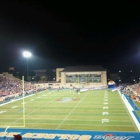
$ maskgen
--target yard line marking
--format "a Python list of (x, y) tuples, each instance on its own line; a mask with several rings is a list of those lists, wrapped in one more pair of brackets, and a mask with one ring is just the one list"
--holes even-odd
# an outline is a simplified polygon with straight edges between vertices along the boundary
[[(101, 126), (105, 127), (104, 126), (108, 126), (108, 125), (106, 125), (107, 123), (101, 124)], [(77, 110), (78, 107), (80, 106), (81, 104), (74, 110), (74, 112)], [(71, 116), (69, 118), (67, 118), (68, 121)], [(94, 124), (89, 124), (90, 126)], [(30, 124), (30, 123), (26, 123), (26, 124)], [(73, 114), (73, 111), (71, 115)], [(52, 118), (50, 118), (50, 121)], [(100, 123), (102, 118), (100, 120)], [(39, 124), (38, 122), (36, 124)], [(49, 123), (46, 123), (46, 124), (49, 124)], [(109, 125), (109, 126), (112, 126), (112, 125)], [(19, 122), (17, 122), (19, 124)], [(43, 125), (45, 125), (44, 123)], [(101, 109), (102, 109), (102, 106)], [(78, 124), (75, 124), (78, 125)], [(96, 125), (99, 126), (99, 125)], [(31, 115), (29, 117), (30, 117)], [(123, 122), (125, 122), (123, 121)], [(117, 125), (117, 126), (119, 126)], [(68, 113), (68, 112), (67, 112)], [(127, 114), (127, 113), (126, 113)], [(38, 118), (39, 119), (39, 118)], [(97, 119), (98, 119), (98, 118)], [(49, 120), (49, 119), (48, 120)], [(62, 121), (62, 120), (61, 120)], [(111, 121), (110, 121), (111, 122)], [(118, 121), (117, 121), (118, 122)], [(32, 123), (31, 123), (32, 124)], [(51, 124), (51, 123), (50, 124)], [(69, 124), (68, 124), (69, 125)], [(115, 125), (116, 126), (116, 125)], [(123, 127), (123, 126), (122, 127)]]
[[(53, 100), (51, 101), (46, 104), (45, 104), (38, 108), (27, 114), (26, 113), (26, 117), (38, 110), (47, 105), (55, 101), (56, 100)], [(18, 122), (18, 121), (23, 119), (23, 117), (20, 118), (9, 124), (11, 125), (17, 122)]]
[(2, 111), (4, 110), (0, 111), (0, 114), (2, 114), (7, 111)]
[(17, 108), (19, 106), (12, 106), (14, 107), (10, 107), (13, 108)]
[(36, 99), (32, 99), (29, 101), (34, 101)]
[(69, 113), (58, 126), (56, 129), (59, 129), (60, 127), (70, 115), (81, 102), (87, 95), (89, 93), (87, 93), (83, 96), (85, 97), (81, 97), (83, 98), (75, 105), (77, 106), (74, 106), (74, 107)]

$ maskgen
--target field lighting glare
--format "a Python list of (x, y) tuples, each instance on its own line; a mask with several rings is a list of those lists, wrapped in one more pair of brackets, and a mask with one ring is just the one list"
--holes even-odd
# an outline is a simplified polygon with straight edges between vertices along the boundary
[(28, 80), (28, 58), (32, 56), (32, 54), (30, 52), (26, 51), (24, 51), (23, 54), (23, 56), (27, 58), (27, 82)]
[(31, 57), (32, 54), (30, 52), (26, 51), (24, 53), (23, 51), (23, 56), (29, 58), (27, 57)]

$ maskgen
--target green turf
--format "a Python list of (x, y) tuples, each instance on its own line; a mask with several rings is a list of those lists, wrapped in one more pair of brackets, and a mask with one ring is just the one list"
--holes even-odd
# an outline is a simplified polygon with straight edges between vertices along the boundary
[[(0, 114), (0, 127), (8, 127), (6, 126), (15, 127), (24, 127), (24, 121), (25, 123), (25, 128), (47, 129), (64, 130), (64, 129), (71, 130), (94, 130), (99, 131), (97, 130), (108, 131), (138, 131), (124, 104), (117, 92), (113, 92), (105, 90), (96, 90), (88, 91), (84, 92), (79, 95), (76, 93), (72, 93), (68, 90), (64, 90), (60, 91), (52, 91), (52, 93), (46, 91), (42, 92), (36, 95), (31, 96), (24, 99), (25, 104), (23, 105), (23, 100), (18, 100), (0, 107), (0, 111), (7, 111)], [(73, 100), (66, 102), (60, 102), (63, 98), (72, 99), (73, 97)], [(102, 119), (109, 119), (109, 122), (102, 123)], [(102, 115), (103, 112), (108, 112), (108, 115)], [(108, 109), (103, 109), (103, 107), (108, 107)], [(24, 110), (23, 111), (23, 106), (25, 106)], [(109, 104), (103, 104), (107, 102)], [(25, 118), (24, 116), (24, 112), (25, 110)]]

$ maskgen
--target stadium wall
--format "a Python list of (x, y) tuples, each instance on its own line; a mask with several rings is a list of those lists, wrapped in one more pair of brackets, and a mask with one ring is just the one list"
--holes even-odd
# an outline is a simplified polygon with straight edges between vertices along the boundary
[(136, 125), (139, 131), (140, 131), (140, 125), (136, 117), (133, 112), (134, 112), (134, 110), (130, 104), (127, 99), (124, 95), (123, 93), (122, 95), (120, 90), (119, 92), (120, 96), (122, 99), (128, 110)]
[(0, 76), (2, 76), (12, 79), (20, 80), (20, 79), (13, 76), (13, 74), (9, 74), (8, 72), (2, 72), (4, 73), (0, 74)]
[(103, 88), (101, 87), (106, 87), (108, 86), (103, 86), (105, 85), (99, 83), (95, 83), (94, 85), (91, 83), (86, 84), (82, 84), (74, 83), (76, 84), (72, 83), (63, 84), (59, 83), (37, 83), (33, 84), (34, 86), (39, 87), (46, 88), (50, 87), (56, 89), (60, 87), (60, 88), (64, 87), (62, 88), (73, 88), (71, 87), (80, 88), (84, 88), (82, 87), (87, 88), (93, 88), (99, 87)]

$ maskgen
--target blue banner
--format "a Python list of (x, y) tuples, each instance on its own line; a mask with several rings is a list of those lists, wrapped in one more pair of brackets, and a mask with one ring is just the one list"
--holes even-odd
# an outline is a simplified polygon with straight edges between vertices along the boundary
[(140, 140), (140, 133), (138, 132), (116, 132), (92, 131), (80, 131), (62, 130), (48, 130), (30, 129), (8, 129), (6, 132), (5, 129), (0, 128), (0, 140), (11, 140), (13, 139), (13, 135), (18, 134), (20, 134), (21, 135), (23, 140), (58, 140)]

